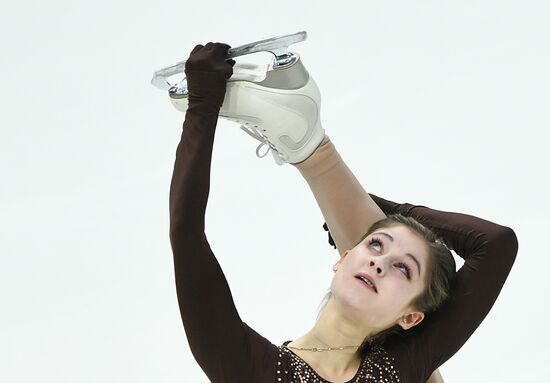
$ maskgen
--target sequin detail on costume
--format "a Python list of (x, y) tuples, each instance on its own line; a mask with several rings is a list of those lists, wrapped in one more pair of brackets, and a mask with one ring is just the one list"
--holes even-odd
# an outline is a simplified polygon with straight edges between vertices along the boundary
[[(374, 347), (372, 351), (364, 358), (355, 377), (347, 383), (400, 383), (400, 381), (397, 370), (394, 366), (395, 361), (382, 347)], [(286, 341), (279, 347), (279, 356), (276, 371), (277, 383), (331, 383), (321, 377), (303, 360), (285, 346), (292, 341)]]

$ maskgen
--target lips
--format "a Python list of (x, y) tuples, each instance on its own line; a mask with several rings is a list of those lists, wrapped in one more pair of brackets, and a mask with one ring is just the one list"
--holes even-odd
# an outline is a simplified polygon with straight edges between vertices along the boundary
[[(377, 292), (377, 289), (373, 279), (370, 275), (361, 272), (361, 273), (356, 274), (355, 277), (368, 287), (375, 292)], [(366, 282), (361, 279), (362, 278), (367, 279), (372, 285), (372, 286), (367, 284)]]

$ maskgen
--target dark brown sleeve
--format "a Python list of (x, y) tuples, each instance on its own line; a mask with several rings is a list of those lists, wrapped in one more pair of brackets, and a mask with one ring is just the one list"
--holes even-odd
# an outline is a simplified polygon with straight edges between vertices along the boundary
[[(259, 373), (266, 370), (265, 366), (259, 367), (266, 360), (269, 349), (277, 348), (248, 327), (241, 319), (236, 309), (228, 283), (222, 270), (208, 243), (205, 233), (205, 212), (209, 193), (212, 150), (220, 105), (218, 106), (205, 103), (190, 105), (186, 113), (181, 139), (177, 148), (169, 195), (170, 240), (173, 253), (177, 297), (182, 320), (190, 348), (194, 357), (211, 382), (253, 382)], [(210, 80), (204, 79), (203, 84), (210, 82), (210, 87), (220, 87), (221, 78), (215, 77)]]
[(426, 315), (421, 323), (407, 331), (405, 337), (394, 344), (391, 351), (399, 357), (401, 374), (412, 382), (425, 382), (433, 372), (450, 358), (462, 347), (484, 319), (494, 304), (513, 266), (518, 250), (518, 239), (512, 229), (468, 214), (442, 211), (408, 203), (399, 204), (370, 194), (373, 199), (387, 215), (397, 213), (414, 218), (431, 229), (443, 239), (449, 247), (465, 260), (452, 284), (450, 297), (437, 312)]

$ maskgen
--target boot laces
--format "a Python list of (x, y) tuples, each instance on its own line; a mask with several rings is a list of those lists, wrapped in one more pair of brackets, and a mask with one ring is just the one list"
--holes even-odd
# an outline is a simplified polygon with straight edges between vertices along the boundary
[[(240, 128), (252, 137), (261, 142), (256, 149), (256, 153), (257, 157), (262, 158), (268, 154), (270, 149), (274, 151), (280, 158), (284, 160), (285, 156), (280, 152), (277, 149), (269, 140), (267, 136), (257, 128), (241, 125)], [(259, 154), (261, 147), (267, 144), (267, 149), (263, 155)]]

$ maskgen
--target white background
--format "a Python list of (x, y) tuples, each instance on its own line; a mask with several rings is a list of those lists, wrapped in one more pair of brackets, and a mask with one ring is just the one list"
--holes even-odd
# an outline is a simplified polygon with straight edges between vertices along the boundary
[[(0, 382), (208, 382), (189, 350), (177, 304), (168, 231), (168, 190), (184, 115), (173, 108), (167, 94), (149, 84), (154, 71), (186, 58), (197, 43), (224, 42), (232, 46), (305, 30), (308, 40), (292, 46), (321, 89), (323, 99), (321, 116), (326, 132), (367, 191), (388, 199), (475, 215), (513, 228), (519, 239), (519, 253), (513, 269), (493, 309), (472, 337), (440, 370), (446, 382), (539, 382), (549, 378), (548, 281), (549, 272), (548, 233), (550, 90), (550, 4), (545, 1), (347, 1), (326, 5), (316, 1), (154, 1), (83, 1), (3, 2), (0, 17), (1, 60), (0, 167)], [(207, 213), (207, 236), (229, 282), (242, 319), (276, 345), (303, 335), (313, 326), (319, 304), (331, 280), (338, 255), (327, 242), (321, 214), (304, 180), (292, 165), (276, 166), (271, 155), (259, 160), (254, 153), (258, 142), (241, 131), (236, 123), (219, 120), (214, 149), (211, 190)], [(272, 55), (264, 53), (236, 59), (245, 62), (267, 62)]]

